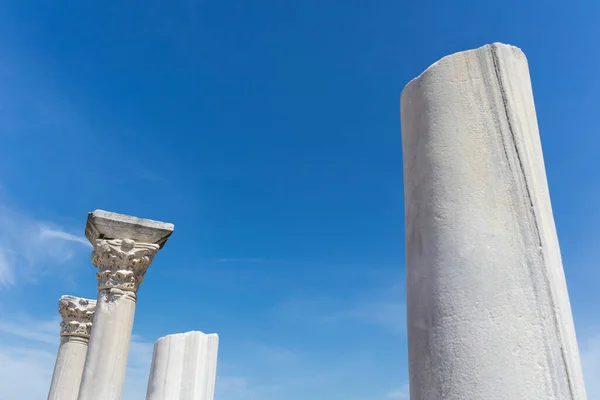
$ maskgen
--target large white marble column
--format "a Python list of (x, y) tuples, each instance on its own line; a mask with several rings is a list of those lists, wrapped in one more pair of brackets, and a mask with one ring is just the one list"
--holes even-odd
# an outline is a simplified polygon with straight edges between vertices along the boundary
[(99, 269), (97, 275), (99, 291), (93, 332), (92, 332), (78, 400), (120, 400), (124, 382), (138, 289), (148, 268), (157, 252), (166, 242), (175, 227), (171, 224), (97, 210), (89, 214), (86, 229), (86, 236), (93, 245), (92, 264)]
[(181, 334), (175, 334), (162, 337), (155, 344), (146, 400), (213, 400), (216, 375), (218, 343), (218, 335), (194, 331)]
[(72, 296), (62, 296), (58, 303), (58, 311), (62, 318), (60, 336), (60, 345), (49, 392), (48, 400), (76, 400), (78, 395), (81, 380), (85, 361), (95, 308), (96, 301)]
[[(494, 44), (444, 57), (407, 85), (401, 96), (401, 110), (406, 218), (406, 265), (410, 388), (411, 400), (519, 399), (582, 400), (586, 398), (577, 343), (549, 194), (527, 61), (521, 49), (501, 44)], [(549, 63), (556, 54), (548, 54)]]

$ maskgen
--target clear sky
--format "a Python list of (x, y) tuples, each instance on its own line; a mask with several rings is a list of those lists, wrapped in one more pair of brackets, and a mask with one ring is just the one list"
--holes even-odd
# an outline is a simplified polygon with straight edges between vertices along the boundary
[(59, 342), (57, 300), (62, 294), (96, 297), (96, 280), (83, 232), (88, 211), (102, 209), (175, 223), (175, 233), (150, 268), (140, 290), (124, 400), (143, 400), (153, 342), (163, 335), (193, 330), (220, 334), (217, 400), (372, 400), (407, 399), (407, 364), (404, 305), (404, 228), (399, 96), (405, 84), (442, 56), (497, 41), (520, 46), (528, 57), (553, 204), (590, 397), (599, 398), (600, 354), (599, 282), (600, 117), (600, 3), (596, 1), (478, 1), (317, 0), (144, 1), (116, 2), (0, 0), (0, 400), (43, 399), (46, 395)]

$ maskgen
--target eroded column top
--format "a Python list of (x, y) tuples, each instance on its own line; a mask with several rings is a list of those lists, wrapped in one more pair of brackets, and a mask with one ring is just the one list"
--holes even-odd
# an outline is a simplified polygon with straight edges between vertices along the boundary
[(107, 290), (116, 289), (130, 293), (136, 293), (147, 269), (152, 262), (155, 255), (164, 245), (174, 230), (173, 224), (144, 219), (100, 210), (96, 210), (88, 215), (85, 235), (92, 244), (93, 248), (91, 259), (94, 266), (100, 269), (97, 275), (99, 290)]
[(86, 338), (90, 338), (91, 329), (97, 301), (68, 295), (60, 297), (58, 304), (58, 311), (62, 318), (62, 320), (60, 324), (61, 328), (60, 336), (74, 336)]
[(129, 239), (139, 243), (155, 244), (162, 248), (174, 230), (174, 224), (145, 219), (101, 210), (97, 210), (88, 214), (85, 235), (93, 245), (97, 239)]

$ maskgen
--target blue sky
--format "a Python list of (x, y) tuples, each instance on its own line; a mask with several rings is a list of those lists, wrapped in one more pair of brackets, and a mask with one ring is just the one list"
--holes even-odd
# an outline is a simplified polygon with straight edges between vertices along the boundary
[(140, 290), (124, 400), (143, 400), (153, 341), (166, 334), (195, 330), (220, 334), (219, 367), (216, 400), (370, 400), (407, 399), (406, 340), (404, 322), (404, 254), (402, 169), (398, 97), (405, 84), (442, 56), (497, 41), (520, 46), (528, 56), (552, 199), (590, 399), (600, 398), (600, 386), (590, 378), (600, 376), (600, 320), (598, 316), (600, 166), (598, 124), (600, 98), (598, 1), (509, 1), (401, 2), (389, 0), (162, 2), (95, 3), (69, 1), (0, 1), (0, 387), (0, 400), (38, 399), (46, 396), (59, 339), (57, 301), (64, 294), (95, 298), (96, 282), (83, 232), (87, 213), (97, 208), (175, 223), (175, 233), (150, 268)]

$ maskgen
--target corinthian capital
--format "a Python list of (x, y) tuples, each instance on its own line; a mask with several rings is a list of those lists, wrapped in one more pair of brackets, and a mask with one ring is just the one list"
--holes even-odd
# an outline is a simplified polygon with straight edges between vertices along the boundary
[(93, 245), (92, 260), (93, 265), (100, 269), (97, 275), (99, 290), (117, 289), (130, 293), (136, 293), (147, 269), (152, 262), (157, 251), (164, 246), (174, 229), (172, 224), (104, 211), (96, 210), (88, 215), (85, 234)]
[(144, 275), (159, 249), (159, 245), (146, 243), (138, 243), (130, 239), (96, 239), (91, 258), (93, 265), (100, 269), (96, 275), (98, 280), (98, 289), (101, 290), (115, 288), (126, 291), (137, 292), (139, 286), (143, 280)]
[(95, 312), (96, 301), (67, 295), (60, 298), (58, 304), (58, 311), (62, 318), (60, 325), (61, 329), (60, 336), (77, 336), (87, 338), (89, 338), (91, 330), (93, 317)]

